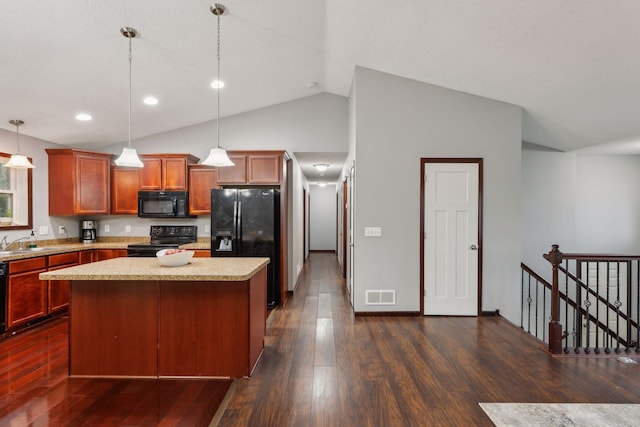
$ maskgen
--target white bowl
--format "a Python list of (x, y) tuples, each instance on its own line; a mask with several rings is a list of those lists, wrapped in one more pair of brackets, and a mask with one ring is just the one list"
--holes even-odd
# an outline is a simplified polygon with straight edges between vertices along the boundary
[(172, 254), (166, 255), (166, 252), (173, 249), (164, 249), (157, 252), (156, 255), (161, 265), (170, 267), (179, 266), (185, 265), (189, 263), (194, 254), (194, 251), (184, 251)]

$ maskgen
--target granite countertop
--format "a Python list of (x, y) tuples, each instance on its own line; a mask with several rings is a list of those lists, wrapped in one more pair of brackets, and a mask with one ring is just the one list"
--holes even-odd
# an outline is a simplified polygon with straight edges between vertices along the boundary
[(134, 258), (117, 258), (40, 273), (39, 278), (43, 280), (105, 280), (109, 281), (130, 280), (191, 281), (245, 281), (249, 279), (269, 263), (269, 258), (192, 258), (189, 264), (176, 267), (163, 267), (156, 258), (132, 257)]
[[(89, 243), (53, 243), (43, 242), (34, 250), (20, 250), (13, 249), (6, 251), (0, 250), (0, 261), (9, 261), (36, 257), (78, 251), (97, 249), (126, 249), (129, 244), (134, 243), (144, 243), (149, 241), (149, 237), (140, 237), (136, 238), (129, 238), (117, 240)], [(207, 238), (206, 242), (198, 242), (182, 245), (181, 248), (192, 250), (202, 249), (206, 250), (210, 250), (210, 242)]]

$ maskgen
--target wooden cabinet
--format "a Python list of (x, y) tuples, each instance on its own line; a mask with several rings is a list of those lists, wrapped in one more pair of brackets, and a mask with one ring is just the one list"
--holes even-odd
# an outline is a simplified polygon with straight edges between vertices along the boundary
[(101, 261), (118, 257), (127, 257), (127, 249), (95, 249), (93, 256), (93, 262)]
[(204, 165), (193, 165), (189, 167), (189, 213), (192, 215), (207, 215), (210, 213), (211, 189), (216, 189), (221, 187), (217, 184), (217, 169)]
[(138, 203), (137, 199), (139, 184), (139, 170), (136, 168), (112, 166), (111, 177), (112, 186), (111, 197), (111, 214), (126, 214), (137, 215)]
[(94, 250), (84, 250), (79, 252), (79, 264), (85, 264), (93, 262), (94, 252)]
[(46, 257), (38, 257), (9, 262), (9, 272), (7, 286), (7, 329), (26, 324), (36, 320), (46, 315), (48, 310), (47, 303), (47, 281), (40, 281), (39, 274), (46, 271)]
[(110, 168), (111, 154), (71, 149), (46, 149), (48, 156), (49, 192), (49, 215), (63, 216), (68, 215), (84, 215), (109, 214), (110, 182)]
[(211, 251), (206, 249), (196, 249), (198, 250), (194, 250), (194, 257), (204, 257), (206, 258), (211, 256)]
[(246, 163), (247, 165), (246, 155), (242, 154), (233, 154), (228, 152), (229, 159), (234, 163), (234, 166), (216, 168), (217, 172), (217, 184), (246, 184), (247, 182)]
[[(70, 282), (67, 280), (58, 280), (54, 281), (48, 281), (48, 314), (66, 310), (69, 304), (69, 286)], [(71, 252), (69, 253), (57, 254), (48, 256), (48, 271), (74, 266), (79, 264), (79, 252)]]
[(186, 191), (188, 187), (187, 165), (198, 163), (198, 158), (189, 154), (145, 154), (140, 156), (145, 167), (139, 169), (140, 175), (139, 190), (144, 191), (162, 190), (175, 191)]
[(288, 160), (288, 153), (281, 151), (229, 151), (228, 156), (235, 166), (216, 168), (218, 172), (217, 179), (217, 184), (240, 184), (263, 185), (277, 185), (281, 184), (283, 161)]
[(139, 156), (144, 165), (144, 168), (137, 168), (112, 166), (111, 181), (112, 186), (111, 199), (111, 214), (137, 215), (137, 199), (138, 191), (158, 191), (162, 190), (173, 191), (183, 191), (188, 190), (188, 166), (197, 163), (198, 158), (189, 154), (144, 154)]

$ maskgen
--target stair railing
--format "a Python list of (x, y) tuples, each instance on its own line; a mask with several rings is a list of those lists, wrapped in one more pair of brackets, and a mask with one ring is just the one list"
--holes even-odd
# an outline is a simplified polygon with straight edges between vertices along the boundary
[[(584, 254), (563, 254), (557, 245), (553, 245), (551, 251), (543, 256), (552, 264), (551, 284), (522, 263), (522, 286), (521, 327), (548, 344), (549, 352), (556, 354), (574, 352), (587, 354), (604, 352), (608, 354), (634, 351), (640, 354), (640, 292), (640, 256)], [(549, 318), (546, 331), (543, 324)]]

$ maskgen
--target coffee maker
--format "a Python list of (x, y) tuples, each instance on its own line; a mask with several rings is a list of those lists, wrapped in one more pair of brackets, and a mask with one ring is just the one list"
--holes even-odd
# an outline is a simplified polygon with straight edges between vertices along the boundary
[(84, 243), (91, 243), (96, 242), (97, 238), (97, 221), (93, 220), (85, 220), (81, 222), (80, 241)]

